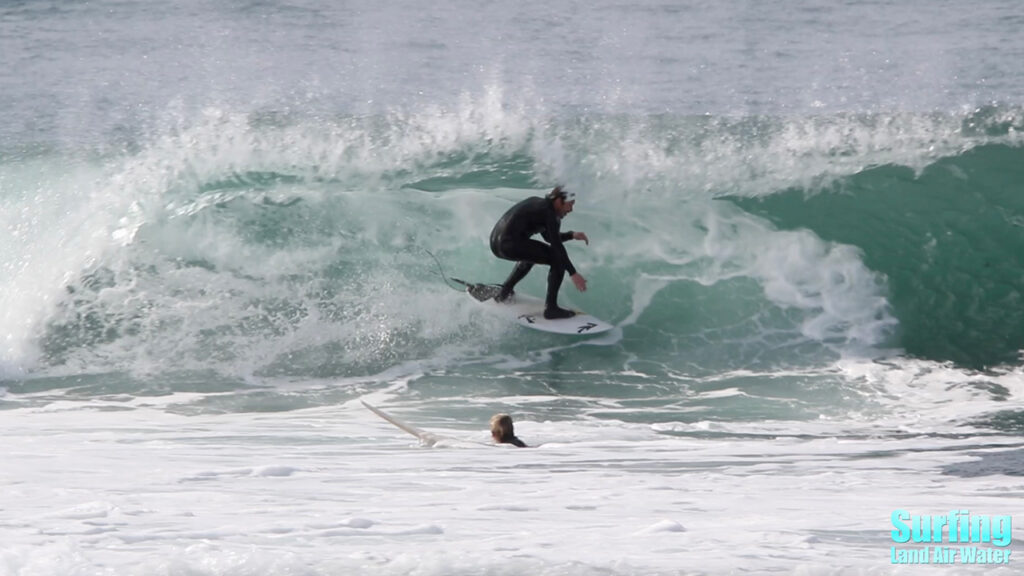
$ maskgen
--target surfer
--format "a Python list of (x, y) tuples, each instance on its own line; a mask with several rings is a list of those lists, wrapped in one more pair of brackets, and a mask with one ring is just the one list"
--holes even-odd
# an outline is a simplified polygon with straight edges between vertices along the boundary
[[(582, 240), (589, 246), (588, 236), (582, 232), (560, 232), (561, 219), (573, 211), (576, 194), (559, 185), (544, 197), (530, 197), (516, 204), (501, 217), (493, 229), (490, 238), (490, 246), (493, 253), (500, 258), (517, 262), (512, 272), (502, 285), (500, 293), (494, 298), (499, 302), (503, 302), (513, 295), (515, 285), (527, 275), (535, 263), (549, 266), (549, 272), (544, 314), (547, 319), (569, 318), (575, 315), (573, 311), (560, 308), (556, 301), (565, 273), (568, 272), (576, 288), (581, 292), (586, 290), (586, 280), (576, 270), (569, 258), (563, 243), (569, 240)], [(541, 234), (548, 244), (530, 238), (537, 233)]]
[(518, 447), (524, 448), (528, 446), (515, 436), (512, 418), (508, 414), (500, 413), (494, 415), (490, 421), (491, 431), (492, 437), (495, 443), (507, 443)]

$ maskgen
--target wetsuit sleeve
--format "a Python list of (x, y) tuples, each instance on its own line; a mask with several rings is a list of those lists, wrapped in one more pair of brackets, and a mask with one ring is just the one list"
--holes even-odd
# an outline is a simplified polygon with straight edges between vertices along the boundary
[(557, 216), (553, 210), (549, 210), (547, 216), (546, 227), (542, 235), (549, 243), (551, 247), (552, 258), (560, 260), (570, 276), (576, 274), (576, 270), (569, 258), (563, 243), (563, 236), (560, 231), (560, 222)]
[(563, 242), (573, 240), (574, 231), (567, 231), (567, 232), (563, 232), (560, 234), (560, 238)]

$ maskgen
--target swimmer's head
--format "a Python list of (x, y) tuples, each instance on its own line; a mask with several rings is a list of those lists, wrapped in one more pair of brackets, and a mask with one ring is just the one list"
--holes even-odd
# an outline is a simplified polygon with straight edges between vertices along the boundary
[(494, 415), (490, 421), (491, 432), (493, 440), (498, 443), (503, 443), (510, 442), (515, 436), (512, 418), (508, 414), (500, 413)]

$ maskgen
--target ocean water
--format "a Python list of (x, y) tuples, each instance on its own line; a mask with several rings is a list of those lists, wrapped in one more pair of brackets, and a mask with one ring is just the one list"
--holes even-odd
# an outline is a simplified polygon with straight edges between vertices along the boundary
[[(513, 575), (1018, 573), (1024, 562), (1024, 301), (1024, 15), (1013, 1), (675, 2), (525, 2), (101, 1), (70, 3), (29, 0), (0, 3), (0, 417), (0, 575)], [(555, 336), (508, 325), (445, 284), (443, 275), (498, 283), (512, 267), (488, 252), (489, 228), (512, 203), (561, 182), (578, 192), (578, 203), (563, 227), (587, 232), (591, 243), (570, 242), (569, 254), (590, 285), (584, 294), (565, 282), (561, 300), (615, 323), (615, 331), (586, 339)], [(969, 517), (989, 530), (899, 541), (899, 510), (917, 521)], [(510, 412), (527, 450), (488, 446), (487, 421), (496, 412)], [(443, 437), (426, 446), (364, 409), (364, 400)], [(998, 552), (999, 565), (971, 565), (963, 548)], [(546, 275), (536, 270), (519, 289), (539, 295)], [(928, 545), (927, 567), (901, 563)], [(935, 547), (957, 551), (947, 566)]]

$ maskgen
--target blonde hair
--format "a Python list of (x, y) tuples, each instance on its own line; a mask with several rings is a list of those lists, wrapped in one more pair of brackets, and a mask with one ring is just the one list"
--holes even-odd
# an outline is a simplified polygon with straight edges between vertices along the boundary
[(506, 442), (515, 437), (512, 418), (508, 414), (500, 413), (495, 415), (490, 419), (491, 435), (495, 442)]

